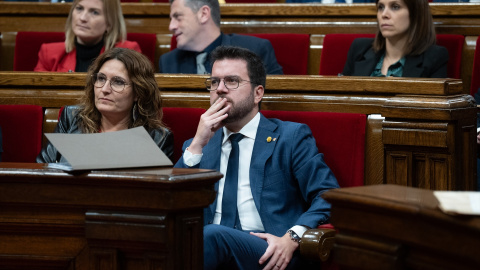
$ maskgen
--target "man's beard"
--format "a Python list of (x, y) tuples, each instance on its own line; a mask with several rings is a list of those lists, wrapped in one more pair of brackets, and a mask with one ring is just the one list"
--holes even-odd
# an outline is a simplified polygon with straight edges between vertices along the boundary
[(228, 117), (222, 121), (222, 123), (226, 124), (234, 122), (240, 120), (250, 113), (254, 109), (256, 105), (254, 102), (254, 91), (251, 91), (250, 95), (244, 99), (235, 104), (231, 99), (227, 98), (227, 101), (231, 103), (231, 108), (229, 112), (228, 113)]

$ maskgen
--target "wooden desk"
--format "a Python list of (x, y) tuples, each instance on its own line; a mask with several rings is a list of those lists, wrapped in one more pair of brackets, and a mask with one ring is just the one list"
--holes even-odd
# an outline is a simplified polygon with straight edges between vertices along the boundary
[(336, 262), (344, 269), (478, 269), (480, 265), (480, 257), (477, 253), (480, 249), (480, 217), (462, 216), (451, 216), (443, 213), (437, 208), (438, 202), (432, 191), (428, 190), (394, 185), (378, 185), (332, 190), (324, 194), (324, 198), (332, 203), (331, 222), (339, 232), (336, 237), (333, 253)]
[[(310, 44), (308, 70), (309, 75), (318, 75), (324, 35), (331, 33), (375, 33), (377, 29), (376, 18), (376, 6), (372, 3), (349, 4), (348, 6), (335, 4), (285, 4), (276, 3), (272, 4), (221, 4), (221, 13), (222, 17), (221, 28), (224, 33), (299, 33), (310, 34)], [(63, 32), (71, 3), (27, 2), (0, 2), (0, 68), (4, 71), (13, 70), (13, 59), (16, 31), (52, 31)], [(480, 5), (476, 3), (430, 3), (431, 9), (436, 30), (438, 34), (455, 34), (464, 35), (466, 39), (462, 59), (461, 77), (465, 86), (465, 93), (469, 93), (472, 70), (475, 42), (480, 33)], [(125, 19), (128, 33), (156, 33), (157, 37), (156, 65), (161, 54), (168, 52), (170, 48), (171, 34), (168, 29), (170, 8), (168, 3), (122, 3), (122, 9)]]
[(43, 164), (30, 164), (0, 163), (0, 269), (167, 269), (203, 269), (203, 208), (212, 203), (215, 198), (214, 183), (221, 178), (221, 174), (210, 170), (161, 168), (157, 169), (98, 171), (73, 175), (51, 169), (45, 169)]
[[(476, 190), (475, 170), (476, 166), (476, 106), (472, 96), (462, 94), (462, 81), (453, 79), (387, 78), (320, 76), (267, 76), (266, 90), (261, 109), (270, 110), (338, 112), (347, 113), (359, 113), (368, 115), (365, 148), (365, 185), (389, 183), (432, 189), (455, 190)], [(45, 115), (44, 133), (53, 131), (58, 117), (58, 111), (61, 106), (76, 104), (82, 95), (85, 81), (85, 73), (0, 72), (0, 104), (35, 104), (46, 108)], [(156, 74), (156, 80), (162, 92), (163, 107), (184, 107), (209, 108), (209, 93), (204, 86), (205, 75)]]

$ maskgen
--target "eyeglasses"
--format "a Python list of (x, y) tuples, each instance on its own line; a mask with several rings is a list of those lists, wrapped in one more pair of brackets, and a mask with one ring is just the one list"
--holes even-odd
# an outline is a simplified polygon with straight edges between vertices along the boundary
[[(240, 85), (241, 82), (247, 82), (252, 84), (253, 82), (241, 79), (240, 77), (236, 76), (224, 76), (223, 81), (225, 86), (228, 90), (232, 90), (237, 89)], [(220, 78), (212, 77), (206, 79), (205, 83), (207, 90), (212, 91), (216, 91), (222, 79)]]
[(105, 85), (107, 81), (110, 81), (110, 86), (113, 91), (117, 92), (121, 92), (124, 90), (126, 85), (130, 85), (125, 82), (122, 78), (116, 76), (110, 79), (107, 79), (106, 75), (99, 73), (97, 73), (92, 75), (92, 79), (95, 87), (101, 88)]

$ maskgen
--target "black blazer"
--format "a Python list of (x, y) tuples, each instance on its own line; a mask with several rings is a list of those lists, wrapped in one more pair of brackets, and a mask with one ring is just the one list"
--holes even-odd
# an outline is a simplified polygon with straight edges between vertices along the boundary
[[(415, 56), (407, 55), (402, 77), (444, 78), (448, 78), (447, 74), (448, 50), (442, 46), (433, 45), (427, 49), (424, 53)], [(348, 76), (370, 76), (379, 60), (385, 51), (382, 51), (375, 53), (372, 46), (374, 38), (356, 38), (349, 49), (347, 61), (344, 67), (343, 75)]]
[[(279, 75), (283, 74), (282, 68), (278, 63), (272, 46), (269, 40), (258, 38), (258, 37), (234, 34), (222, 34), (222, 38), (221, 45), (226, 46), (236, 46), (248, 49), (260, 56), (265, 66), (266, 73), (271, 75), (274, 74)], [(196, 62), (196, 56), (191, 52), (187, 51), (176, 48), (176, 49), (162, 55), (159, 61), (159, 69), (160, 73), (172, 73), (195, 74), (197, 73)], [(211, 65), (208, 58), (205, 67), (208, 73), (211, 73)]]

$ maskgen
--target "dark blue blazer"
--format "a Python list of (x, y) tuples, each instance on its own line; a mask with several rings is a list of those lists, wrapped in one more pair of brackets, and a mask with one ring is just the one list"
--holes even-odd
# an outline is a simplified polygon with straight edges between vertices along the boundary
[[(447, 74), (448, 50), (442, 46), (433, 45), (427, 49), (424, 53), (414, 56), (407, 54), (402, 77), (444, 78), (448, 78)], [(370, 76), (384, 51), (375, 53), (372, 46), (374, 38), (356, 38), (353, 42), (349, 50), (346, 64), (344, 65), (343, 75), (350, 76)]]
[[(327, 223), (330, 215), (330, 204), (320, 197), (326, 190), (338, 188), (338, 184), (333, 174), (323, 160), (323, 154), (318, 153), (315, 141), (308, 126), (304, 124), (281, 121), (277, 119), (267, 119), (262, 114), (253, 148), (250, 171), (250, 182), (253, 198), (266, 232), (278, 236), (282, 236), (294, 225), (303, 225), (311, 227), (315, 227), (320, 224)], [(196, 167), (200, 168), (220, 170), (220, 162), (221, 148), (223, 137), (223, 130), (219, 129), (214, 135), (207, 145), (203, 149), (203, 156), (201, 161)], [(203, 211), (205, 224), (212, 223), (216, 207), (216, 201)], [(183, 157), (176, 163), (175, 167), (189, 168), (184, 164)], [(190, 145), (192, 138), (184, 143), (183, 150)], [(267, 141), (267, 137), (276, 138), (275, 140)], [(215, 190), (219, 189), (216, 183)]]
[[(274, 50), (271, 44), (268, 40), (246, 35), (231, 34), (227, 35), (222, 33), (222, 40), (221, 45), (226, 46), (236, 46), (248, 49), (260, 56), (265, 66), (267, 74), (283, 74), (282, 68), (278, 63), (275, 56)], [(159, 61), (159, 69), (160, 73), (173, 73), (196, 74), (197, 72), (195, 55), (191, 52), (185, 51), (177, 48), (162, 55)], [(207, 62), (205, 66), (208, 73), (211, 73), (211, 67), (207, 56)]]

